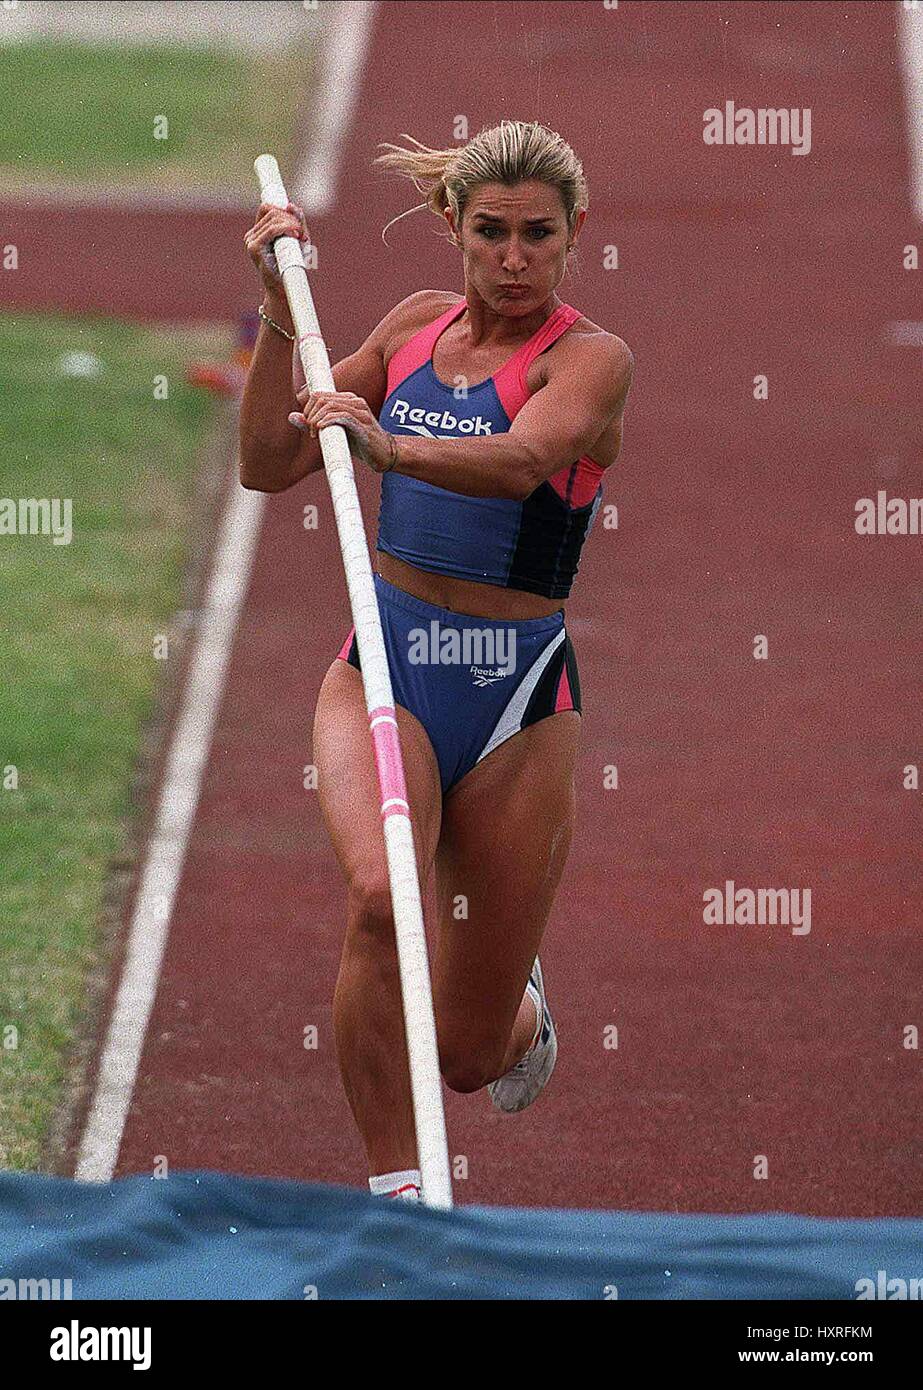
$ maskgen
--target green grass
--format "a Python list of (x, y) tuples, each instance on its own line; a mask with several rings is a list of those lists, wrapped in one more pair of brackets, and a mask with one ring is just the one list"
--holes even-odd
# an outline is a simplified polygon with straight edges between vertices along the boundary
[[(292, 166), (292, 138), (297, 109), (310, 87), (310, 27), (304, 42), (281, 56), (252, 55), (186, 46), (137, 47), (40, 40), (5, 46), (0, 53), (0, 188), (24, 184), (30, 179), (74, 184), (101, 183), (175, 190), (195, 186), (253, 196), (252, 160), (258, 152), (275, 152), (285, 170)], [(155, 119), (167, 117), (167, 139), (155, 138)]]
[[(99, 951), (102, 895), (109, 861), (125, 852), (132, 770), (163, 666), (153, 658), (153, 639), (181, 604), (188, 514), (194, 492), (194, 458), (216, 410), (214, 398), (183, 383), (183, 365), (189, 357), (228, 351), (231, 333), (173, 332), (109, 320), (30, 315), (0, 315), (0, 498), (72, 498), (73, 540), (56, 546), (47, 535), (0, 535), (0, 1048), (0, 1167), (36, 1168), (50, 1119), (62, 1096), (66, 1051), (82, 1018), (87, 971)], [(106, 365), (97, 378), (63, 378), (52, 367), (61, 352), (93, 351)], [(168, 377), (169, 399), (154, 399), (153, 380), (159, 373)], [(16, 768), (19, 789), (2, 788), (5, 769)], [(18, 1030), (18, 1046), (11, 1048), (10, 1025)]]

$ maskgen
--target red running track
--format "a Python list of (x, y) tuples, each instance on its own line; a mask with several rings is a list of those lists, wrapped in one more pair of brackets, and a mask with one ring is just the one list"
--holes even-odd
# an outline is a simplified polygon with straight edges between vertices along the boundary
[[(586, 699), (577, 838), (542, 954), (562, 1051), (553, 1084), (533, 1110), (513, 1119), (494, 1114), (485, 1095), (447, 1098), (451, 1153), (469, 1160), (458, 1202), (857, 1215), (919, 1215), (923, 1193), (920, 1054), (901, 1043), (921, 1014), (921, 794), (902, 789), (901, 768), (922, 759), (919, 695), (922, 601), (919, 537), (857, 537), (852, 522), (857, 497), (920, 492), (919, 353), (887, 346), (888, 322), (922, 318), (918, 277), (902, 270), (902, 246), (921, 239), (911, 214), (892, 6), (874, 4), (552, 4), (380, 6), (335, 214), (313, 226), (321, 260), (313, 284), (334, 358), (353, 348), (394, 301), (424, 285), (460, 289), (459, 262), (422, 213), (378, 236), (386, 220), (414, 202), (413, 190), (370, 168), (377, 142), (405, 132), (448, 146), (458, 114), (475, 130), (502, 117), (539, 118), (564, 133), (584, 159), (592, 197), (578, 277), (565, 284), (565, 298), (629, 342), (638, 360), (622, 458), (605, 484), (620, 527), (593, 533), (568, 612)], [(117, 1171), (149, 1170), (160, 1153), (173, 1165), (363, 1184), (365, 1165), (335, 1068), (330, 1005), (342, 930), (340, 880), (313, 795), (301, 789), (316, 691), (350, 624), (329, 499), (322, 479), (270, 500)], [(705, 147), (702, 112), (731, 98), (739, 105), (813, 108), (812, 150)], [(798, 937), (782, 926), (705, 926), (702, 891), (729, 879), (748, 887), (811, 887), (812, 931)], [(320, 503), (320, 531), (302, 529), (301, 509)], [(769, 400), (753, 400), (753, 376), (768, 376)], [(752, 659), (755, 634), (768, 636), (769, 660)], [(604, 790), (603, 767), (618, 766), (619, 790)], [(319, 1027), (318, 1051), (301, 1046), (307, 1024)], [(767, 1156), (769, 1179), (753, 1180), (755, 1155)], [(618, 270), (603, 268), (608, 245), (618, 246)], [(376, 482), (362, 480), (371, 523)], [(618, 1050), (603, 1046), (609, 1024), (618, 1026)]]

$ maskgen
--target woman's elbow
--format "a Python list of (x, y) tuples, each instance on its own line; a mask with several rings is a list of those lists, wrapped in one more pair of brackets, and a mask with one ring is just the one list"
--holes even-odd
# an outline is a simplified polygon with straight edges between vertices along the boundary
[(522, 501), (531, 495), (548, 475), (542, 460), (534, 450), (527, 446), (523, 446), (516, 468), (510, 471), (509, 497), (513, 500)]
[(245, 461), (241, 459), (238, 471), (240, 485), (245, 489), (267, 493), (275, 493), (283, 491), (292, 485), (292, 480), (288, 472), (272, 472), (262, 463), (256, 465), (251, 461)]

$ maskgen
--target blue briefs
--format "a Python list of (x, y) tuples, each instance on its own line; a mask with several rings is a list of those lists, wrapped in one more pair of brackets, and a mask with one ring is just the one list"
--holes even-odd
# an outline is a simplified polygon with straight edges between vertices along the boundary
[[(565, 629), (563, 609), (542, 619), (498, 620), (471, 616), (428, 603), (391, 584), (375, 572), (374, 577), (395, 702), (411, 712), (427, 732), (438, 762), (443, 796), (450, 792), (481, 759), (522, 728), (565, 709), (581, 710), (579, 679), (573, 648)], [(358, 648), (353, 628), (338, 655), (360, 670)]]

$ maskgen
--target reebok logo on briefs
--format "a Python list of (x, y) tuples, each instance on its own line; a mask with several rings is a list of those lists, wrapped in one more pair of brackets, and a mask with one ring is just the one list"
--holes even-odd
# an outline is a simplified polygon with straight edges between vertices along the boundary
[(506, 677), (510, 672), (501, 668), (483, 668), (472, 666), (468, 669), (472, 675), (474, 685), (481, 688), (489, 686)]

